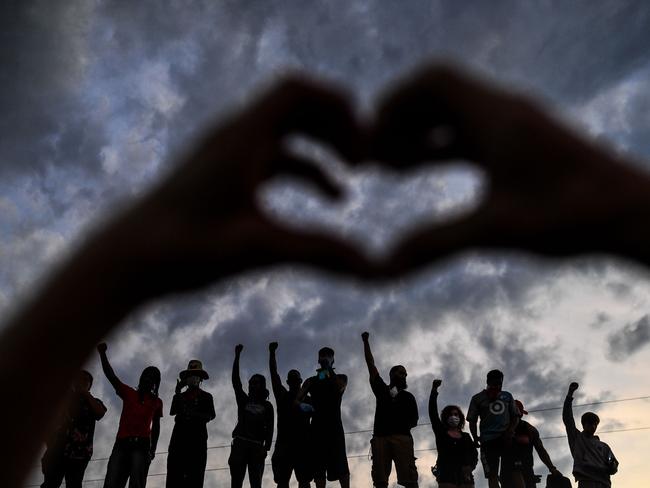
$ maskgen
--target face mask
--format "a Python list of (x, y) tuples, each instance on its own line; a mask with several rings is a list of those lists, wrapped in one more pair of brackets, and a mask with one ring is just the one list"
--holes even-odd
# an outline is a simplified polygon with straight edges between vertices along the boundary
[(389, 393), (391, 397), (391, 398), (395, 398), (398, 395), (399, 391), (397, 387), (395, 386), (393, 386), (393, 387), (389, 389)]
[(186, 384), (191, 387), (198, 387), (201, 381), (201, 380), (199, 377), (195, 376), (189, 376), (186, 380)]
[(457, 416), (449, 416), (447, 420), (448, 425), (451, 427), (458, 427), (458, 426), (460, 423), (460, 418)]

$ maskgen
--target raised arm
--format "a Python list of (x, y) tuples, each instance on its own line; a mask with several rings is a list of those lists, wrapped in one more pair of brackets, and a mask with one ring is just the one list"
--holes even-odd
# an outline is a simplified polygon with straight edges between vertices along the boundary
[(239, 401), (239, 396), (244, 393), (240, 377), (240, 356), (243, 349), (243, 344), (238, 344), (235, 348), (235, 354), (233, 363), (232, 374), (232, 384), (237, 398)]
[(81, 392), (85, 397), (89, 405), (95, 419), (96, 420), (100, 420), (104, 416), (107, 411), (106, 407), (102, 401), (96, 398), (88, 391)]
[(278, 342), (271, 342), (269, 345), (269, 367), (273, 392), (277, 401), (286, 391), (279, 375), (277, 369), (276, 351), (278, 347)]
[(434, 379), (432, 383), (428, 406), (428, 411), (431, 424), (434, 432), (441, 432), (444, 428), (439, 416), (438, 406), (437, 402), (438, 394), (438, 389), (441, 385), (442, 381), (439, 379)]
[(572, 451), (578, 430), (576, 427), (572, 409), (573, 394), (578, 389), (579, 385), (577, 382), (572, 382), (569, 386), (567, 394), (563, 405), (562, 418), (567, 434), (569, 444)]
[(122, 383), (116, 375), (108, 359), (107, 354), (107, 343), (100, 343), (97, 348), (100, 358), (102, 369), (106, 377), (114, 388), (117, 390)]
[(371, 381), (378, 377), (379, 373), (375, 365), (374, 359), (369, 342), (369, 332), (363, 332), (361, 336), (363, 341), (364, 353), (365, 361), (368, 369), (370, 381)]

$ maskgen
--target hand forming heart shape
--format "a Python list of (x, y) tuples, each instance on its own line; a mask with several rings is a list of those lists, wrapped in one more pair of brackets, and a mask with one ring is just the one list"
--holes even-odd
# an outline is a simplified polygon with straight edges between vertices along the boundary
[[(89, 239), (79, 252), (55, 274), (30, 304), (5, 327), (0, 342), (0, 381), (3, 391), (21, 391), (21, 402), (6, 402), (0, 409), (0, 417), (14, 420), (5, 435), (20, 456), (0, 474), (0, 486), (19, 486), (68, 382), (97, 342), (135, 307), (158, 295), (200, 286), (245, 270), (280, 263), (302, 263), (367, 279), (383, 279), (405, 273), (454, 252), (471, 247), (507, 247), (560, 256), (583, 252), (613, 252), (648, 264), (649, 176), (617, 161), (615, 157), (562, 127), (527, 99), (506, 92), (450, 67), (431, 66), (412, 76), (381, 99), (375, 120), (363, 123), (355, 119), (351, 105), (338, 89), (301, 80), (284, 81), (248, 108), (208, 134), (169, 177), (143, 199)], [(324, 233), (291, 230), (268, 218), (259, 208), (255, 196), (259, 184), (279, 174), (291, 174), (313, 182), (331, 196), (339, 190), (321, 170), (285, 150), (285, 136), (297, 133), (306, 134), (331, 145), (350, 165), (372, 160), (399, 171), (460, 158), (475, 162), (487, 172), (489, 187), (484, 200), (474, 213), (446, 225), (423, 228), (403, 238), (391, 254), (379, 262), (368, 259), (363, 252)], [(17, 376), (31, 379), (28, 390), (15, 383)]]

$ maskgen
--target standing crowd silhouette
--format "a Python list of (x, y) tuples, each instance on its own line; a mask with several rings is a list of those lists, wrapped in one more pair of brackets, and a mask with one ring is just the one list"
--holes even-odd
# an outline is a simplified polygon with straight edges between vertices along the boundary
[[(431, 470), (440, 488), (468, 488), (474, 486), (474, 472), (480, 460), (490, 488), (535, 488), (542, 477), (534, 473), (533, 449), (548, 469), (547, 487), (571, 486), (570, 481), (557, 470), (543, 444), (538, 430), (522, 418), (527, 413), (522, 402), (503, 389), (504, 374), (497, 369), (487, 372), (485, 388), (471, 398), (466, 416), (460, 406), (446, 405), (439, 414), (438, 396), (442, 381), (436, 378), (432, 383), (428, 411), (438, 453), (437, 461)], [(334, 350), (326, 346), (318, 351), (318, 368), (315, 375), (303, 381), (300, 372), (294, 369), (288, 371), (285, 388), (280, 378), (276, 359), (277, 341), (269, 344), (269, 370), (277, 411), (277, 436), (271, 460), (274, 481), (279, 488), (287, 488), (293, 473), (300, 488), (308, 488), (313, 480), (317, 488), (324, 488), (327, 481), (338, 481), (342, 488), (350, 488), (350, 477), (340, 405), (348, 382), (346, 375), (335, 372)], [(387, 488), (394, 463), (398, 484), (407, 488), (417, 488), (419, 478), (411, 431), (418, 423), (419, 416), (416, 398), (407, 390), (407, 370), (402, 364), (390, 367), (388, 384), (380, 374), (373, 357), (368, 331), (361, 335), (371, 390), (376, 400), (373, 433), (370, 443), (372, 456), (371, 477), (375, 488)], [(109, 362), (106, 343), (97, 346), (103, 372), (122, 401), (122, 410), (115, 442), (107, 467), (103, 488), (145, 487), (150, 463), (154, 459), (159, 436), (163, 405), (158, 393), (161, 379), (159, 369), (152, 365), (145, 368), (135, 389), (121, 382)], [(179, 373), (170, 410), (175, 422), (168, 449), (166, 488), (203, 488), (207, 457), (207, 423), (216, 418), (212, 395), (201, 388), (201, 382), (210, 378), (201, 361), (194, 359)], [(229, 464), (232, 488), (242, 488), (247, 472), (250, 488), (261, 488), (266, 456), (273, 443), (275, 416), (264, 374), (256, 373), (248, 381), (248, 391), (244, 390), (240, 376), (240, 359), (244, 346), (239, 344), (235, 347), (232, 382), (237, 408), (237, 422), (233, 431)], [(89, 393), (93, 377), (86, 371), (80, 371), (71, 388), (72, 395), (68, 410), (42, 458), (43, 488), (58, 488), (65, 478), (67, 488), (81, 488), (85, 469), (91, 457), (95, 424), (107, 412), (104, 404)], [(582, 431), (576, 427), (572, 410), (573, 394), (579, 385), (571, 382), (563, 407), (562, 416), (574, 462), (573, 473), (581, 488), (611, 486), (610, 476), (618, 471), (618, 463), (610, 448), (595, 435), (600, 419), (594, 412), (587, 412), (581, 417)], [(464, 432), (465, 421), (471, 433)]]
[[(338, 86), (295, 77), (282, 81), (212, 128), (179, 159), (174, 170), (130, 206), (125, 206), (91, 233), (31, 294), (7, 321), (0, 331), (0, 390), (18, 394), (18, 400), (0, 402), (0, 418), (7, 419), (0, 442), (0, 487), (21, 488), (46, 435), (52, 432), (74, 378), (67, 425), (58, 430), (63, 441), (50, 443), (44, 464), (47, 481), (68, 477), (70, 487), (80, 480), (92, 451), (93, 424), (106, 412), (103, 405), (89, 393), (92, 377), (79, 371), (98, 343), (139, 307), (170, 294), (192, 291), (246, 272), (284, 265), (306, 266), (372, 283), (401, 277), (468, 249), (517, 250), (555, 258), (597, 253), (612, 254), (648, 266), (650, 262), (650, 175), (625, 157), (579, 135), (550, 116), (538, 103), (451, 66), (432, 64), (419, 69), (383, 94), (372, 117), (359, 117), (349, 96)], [(291, 175), (312, 183), (327, 196), (338, 197), (342, 190), (324, 170), (291, 150), (286, 138), (302, 134), (329, 146), (349, 165), (377, 164), (397, 172), (464, 159), (484, 169), (486, 184), (481, 200), (470, 212), (441, 223), (425, 223), (406, 235), (383, 256), (371, 256), (364, 248), (322, 229), (298, 229), (268, 215), (260, 204), (258, 189), (274, 177)], [(484, 390), (473, 397), (467, 415), (471, 438), (463, 431), (463, 411), (457, 406), (445, 407), (436, 421), (438, 382), (434, 383), (429, 407), (440, 452), (435, 471), (441, 486), (469, 486), (478, 445), (491, 488), (501, 481), (520, 485), (535, 448), (549, 468), (553, 467), (534, 427), (518, 419), (526, 411), (501, 389), (502, 375), (491, 371)], [(295, 470), (304, 485), (311, 476), (322, 486), (326, 477), (348, 484), (340, 406), (348, 378), (333, 371), (333, 350), (322, 349), (319, 372), (299, 387), (300, 374), (292, 373), (287, 389), (278, 387), (281, 437), (275, 456), (277, 477), (283, 482)], [(111, 369), (104, 346), (99, 346), (103, 368), (124, 406), (106, 477), (107, 484), (141, 486), (156, 446), (163, 407), (157, 393), (161, 375), (155, 367), (145, 368), (136, 389), (123, 384)], [(413, 424), (412, 399), (405, 391), (406, 370), (394, 368), (387, 385), (377, 374), (368, 345), (367, 356), (377, 407), (373, 443), (373, 479), (381, 487), (393, 462), (402, 483), (416, 484), (407, 432)], [(176, 420), (170, 452), (171, 482), (180, 478), (200, 484), (205, 425), (212, 417), (211, 401), (197, 384), (206, 376), (196, 361), (185, 370), (173, 408)], [(244, 393), (238, 374), (232, 374), (239, 414), (230, 461), (233, 483), (240, 483), (247, 468), (252, 482), (260, 478), (260, 461), (270, 446), (273, 413), (263, 376), (253, 377)], [(594, 435), (599, 419), (595, 414), (584, 414), (579, 431), (571, 413), (571, 400), (577, 385), (570, 385), (563, 416), (574, 462), (573, 472), (580, 488), (607, 488), (617, 463), (610, 449)], [(304, 472), (301, 447), (314, 432), (322, 437), (308, 457), (316, 461)], [(301, 418), (290, 420), (298, 404)]]

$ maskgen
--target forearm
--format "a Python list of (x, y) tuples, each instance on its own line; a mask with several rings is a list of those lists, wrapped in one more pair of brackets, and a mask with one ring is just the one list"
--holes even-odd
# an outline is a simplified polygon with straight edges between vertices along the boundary
[(549, 470), (550, 471), (554, 471), (555, 467), (550, 457), (550, 456), (546, 450), (540, 442), (540, 446), (536, 445), (535, 447), (539, 456), (539, 457), (542, 462)]
[[(55, 275), (5, 328), (0, 338), (0, 387), (4, 391), (21, 391), (21, 402), (4, 402), (0, 407), (0, 417), (13, 420), (5, 428), (3, 437), (6, 449), (27, 454), (18, 456), (16, 463), (9, 463), (0, 474), (0, 486), (19, 486), (39, 446), (38, 440), (45, 436), (75, 372), (81, 368), (95, 345), (105, 333), (128, 314), (138, 303), (127, 291), (129, 279), (124, 271), (126, 263), (100, 243), (89, 243), (74, 259), (62, 267)], [(30, 389), (22, 388), (17, 378), (30, 377)], [(28, 350), (31, 360), (25, 363), (25, 355)], [(17, 364), (21, 368), (18, 375)]]
[(369, 340), (365, 340), (363, 341), (364, 349), (364, 355), (366, 363), (368, 369), (371, 374), (375, 368), (375, 363), (374, 359), (369, 342)]
[(472, 437), (476, 443), (479, 439), (477, 428), (477, 423), (475, 422), (469, 422), (469, 426)]
[(152, 424), (151, 439), (150, 452), (153, 454), (151, 455), (155, 454), (160, 433), (160, 426), (159, 421), (154, 421), (153, 426)]
[(232, 383), (234, 388), (237, 389), (241, 387), (241, 381), (240, 377), (239, 368), (240, 357), (238, 353), (236, 353), (235, 356), (233, 363), (232, 374)]
[(435, 430), (442, 424), (439, 417), (437, 401), (438, 395), (438, 390), (432, 390), (430, 394), (429, 400), (428, 407), (429, 418), (433, 429)]

